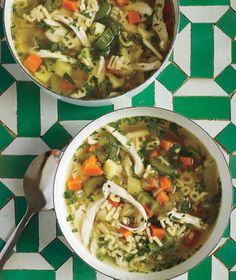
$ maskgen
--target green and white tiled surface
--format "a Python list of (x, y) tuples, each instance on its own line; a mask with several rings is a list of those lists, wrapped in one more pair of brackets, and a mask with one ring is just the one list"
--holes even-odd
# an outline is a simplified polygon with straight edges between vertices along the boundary
[[(213, 136), (220, 146), (229, 164), (233, 179), (236, 188), (236, 0), (181, 0), (181, 20), (180, 29), (173, 54), (166, 68), (156, 81), (143, 92), (131, 100), (126, 98), (117, 105), (98, 108), (86, 108), (70, 105), (52, 98), (42, 93), (38, 87), (28, 80), (16, 64), (11, 56), (4, 38), (2, 24), (0, 24), (1, 53), (0, 76), (0, 248), (22, 216), (26, 208), (22, 187), (22, 179), (25, 171), (35, 156), (51, 148), (62, 149), (80, 129), (90, 121), (114, 109), (129, 106), (159, 106), (179, 112), (193, 119)], [(54, 211), (40, 212), (34, 217), (15, 247), (15, 251), (11, 256), (0, 276), (0, 280), (97, 280), (111, 279), (98, 274), (82, 262), (69, 248), (57, 225)], [(236, 280), (236, 191), (234, 187), (234, 206), (232, 210), (230, 223), (216, 250), (202, 263), (191, 271), (177, 278), (179, 280)], [(3, 11), (0, 7), (0, 18)]]

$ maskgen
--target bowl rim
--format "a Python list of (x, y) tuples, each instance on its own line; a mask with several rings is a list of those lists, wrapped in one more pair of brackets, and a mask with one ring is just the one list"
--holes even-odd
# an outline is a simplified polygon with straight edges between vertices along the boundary
[[(162, 71), (167, 65), (170, 56), (173, 50), (176, 40), (180, 26), (180, 13), (179, 0), (170, 0), (174, 6), (174, 10), (175, 22), (174, 31), (169, 50), (162, 63), (159, 69), (156, 71), (143, 83), (121, 95), (102, 99), (83, 100), (64, 96), (48, 88), (38, 81), (33, 76), (24, 66), (17, 54), (14, 45), (14, 40), (12, 40), (11, 25), (9, 26), (7, 25), (7, 21), (6, 19), (10, 17), (9, 23), (11, 23), (11, 16), (12, 12), (11, 13), (7, 14), (7, 9), (9, 5), (11, 10), (12, 11), (12, 5), (15, 0), (4, 0), (3, 7), (3, 23), (5, 36), (7, 43), (9, 49), (14, 59), (26, 76), (33, 82), (43, 90), (43, 91), (57, 99), (72, 104), (80, 106), (91, 107), (97, 107), (116, 104), (125, 97), (130, 98), (140, 93), (150, 85)], [(11, 41), (13, 44), (12, 46)]]
[[(229, 167), (223, 154), (216, 142), (201, 126), (192, 120), (178, 113), (165, 109), (157, 107), (128, 107), (130, 108), (119, 109), (102, 116), (86, 125), (83, 129), (81, 129), (71, 141), (64, 152), (59, 163), (54, 180), (54, 203), (57, 220), (63, 234), (75, 253), (86, 263), (95, 270), (103, 274), (117, 279), (136, 280), (155, 280), (157, 279), (162, 280), (176, 277), (185, 273), (201, 263), (213, 251), (222, 237), (225, 230), (228, 224), (231, 212), (233, 200), (233, 185)], [(187, 125), (192, 129), (186, 128), (186, 124), (182, 126), (189, 131), (202, 142), (208, 151), (215, 160), (217, 164), (222, 185), (222, 196), (221, 204), (216, 222), (208, 238), (199, 250), (189, 258), (183, 262), (169, 269), (157, 272), (141, 273), (123, 271), (122, 269), (118, 269), (111, 266), (102, 264), (103, 269), (99, 266), (102, 263), (92, 256), (79, 240), (77, 236), (71, 231), (71, 227), (65, 219), (66, 215), (61, 214), (62, 208), (58, 198), (58, 185), (60, 185), (61, 179), (61, 168), (65, 169), (63, 164), (68, 154), (72, 155), (78, 146), (94, 131), (100, 127), (112, 121), (127, 117), (125, 113), (129, 113), (128, 117), (135, 116), (135, 115), (162, 118), (179, 123), (175, 121), (177, 116), (181, 120), (187, 122)], [(64, 209), (66, 209), (63, 193), (61, 193), (61, 198), (59, 197), (64, 205)], [(207, 147), (203, 140), (208, 140), (209, 144)], [(142, 114), (135, 114), (136, 111), (142, 111)], [(192, 130), (198, 130), (197, 136)], [(63, 172), (65, 178), (68, 170)], [(168, 118), (159, 115), (167, 114)], [(119, 117), (115, 117), (117, 115), (124, 113)], [(209, 151), (214, 150), (214, 155)], [(71, 156), (69, 159), (68, 164), (71, 160)], [(113, 117), (112, 120), (108, 117)]]

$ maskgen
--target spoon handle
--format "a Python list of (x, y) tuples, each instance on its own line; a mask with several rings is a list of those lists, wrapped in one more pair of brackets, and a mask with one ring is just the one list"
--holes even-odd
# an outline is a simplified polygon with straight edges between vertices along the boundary
[(16, 244), (20, 236), (28, 223), (32, 217), (36, 212), (36, 211), (30, 208), (28, 208), (25, 214), (21, 220), (18, 225), (13, 232), (3, 248), (0, 253), (0, 271), (1, 271), (4, 265), (7, 260), (10, 253)]

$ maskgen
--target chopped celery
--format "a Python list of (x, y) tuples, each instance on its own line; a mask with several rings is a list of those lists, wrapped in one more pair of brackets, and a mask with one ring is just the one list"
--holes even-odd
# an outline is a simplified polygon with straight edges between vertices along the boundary
[(128, 193), (130, 193), (132, 195), (137, 195), (141, 190), (141, 181), (138, 179), (131, 177), (129, 177), (128, 180), (127, 189)]
[(95, 20), (99, 20), (105, 17), (106, 16), (108, 16), (112, 8), (112, 5), (105, 1), (100, 5), (100, 7), (97, 13), (96, 12)]
[(177, 175), (177, 170), (171, 166), (169, 165), (170, 166), (163, 164), (163, 163), (160, 159), (156, 158), (152, 158), (150, 161), (151, 166), (161, 175), (166, 176), (164, 175), (172, 176)]
[(97, 188), (103, 187), (101, 186), (105, 183), (106, 179), (104, 176), (97, 176), (99, 177), (94, 177), (89, 179), (85, 184), (84, 189), (83, 189), (86, 196), (90, 196), (88, 195), (93, 194), (99, 189)]
[(113, 32), (110, 28), (107, 28), (103, 33), (98, 39), (95, 43), (94, 46), (96, 48), (102, 50), (110, 46), (114, 39), (115, 38)]

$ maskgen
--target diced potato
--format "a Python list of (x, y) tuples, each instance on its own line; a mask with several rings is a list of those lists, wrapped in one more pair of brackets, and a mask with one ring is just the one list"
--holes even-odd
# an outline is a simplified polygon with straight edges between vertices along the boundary
[(52, 90), (58, 93), (61, 93), (61, 90), (59, 85), (60, 85), (61, 78), (55, 74), (53, 74), (51, 80), (51, 86)]
[(113, 177), (118, 176), (120, 175), (122, 171), (122, 167), (114, 162), (113, 160), (110, 159), (106, 160), (106, 161), (104, 165), (104, 171), (107, 178), (110, 179), (115, 178)]
[(136, 178), (130, 177), (128, 178), (127, 189), (128, 193), (130, 193), (132, 195), (137, 195), (141, 190), (141, 181), (138, 179)]
[(46, 84), (48, 84), (48, 83), (52, 76), (52, 73), (47, 71), (38, 71), (34, 73), (35, 77), (41, 81)]
[(57, 60), (55, 64), (55, 72), (58, 76), (63, 77), (65, 73), (69, 74), (71, 77), (72, 72), (72, 68), (71, 64), (68, 63), (63, 61), (59, 61)]

